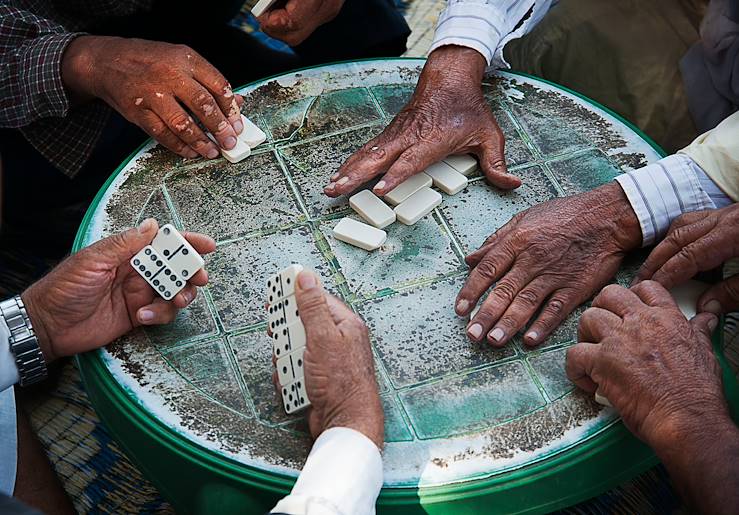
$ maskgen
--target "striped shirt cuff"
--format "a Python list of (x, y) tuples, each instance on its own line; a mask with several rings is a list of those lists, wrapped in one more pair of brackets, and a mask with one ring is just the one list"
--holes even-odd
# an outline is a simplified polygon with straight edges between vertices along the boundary
[(80, 35), (80, 33), (66, 33), (62, 34), (51, 34), (39, 37), (33, 40), (31, 45), (23, 52), (22, 59), (20, 83), (26, 98), (33, 99), (32, 105), (34, 112), (34, 118), (63, 117), (69, 112), (70, 104), (62, 79), (61, 64), (64, 52), (71, 41)]
[(488, 4), (467, 2), (454, 3), (450, 2), (439, 18), (433, 43), (430, 48), (429, 53), (442, 46), (449, 45), (459, 45), (477, 50), (486, 59), (487, 65), (491, 64), (506, 25), (505, 17), (506, 13), (496, 6)]
[[(711, 187), (712, 182), (695, 162), (686, 155), (676, 154), (662, 159), (648, 166), (620, 175), (616, 179), (624, 191), (640, 223), (643, 239), (642, 246), (649, 246), (660, 240), (667, 232), (673, 220), (684, 213), (717, 208), (716, 204), (707, 190)], [(717, 192), (722, 193), (714, 184), (713, 194), (719, 202), (721, 201)]]

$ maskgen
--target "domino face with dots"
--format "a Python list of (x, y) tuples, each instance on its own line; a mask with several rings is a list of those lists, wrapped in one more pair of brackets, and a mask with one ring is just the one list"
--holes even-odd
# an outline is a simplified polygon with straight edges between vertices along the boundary
[(132, 266), (163, 299), (170, 300), (183, 289), (186, 283), (185, 279), (178, 277), (170, 267), (165, 259), (153, 246), (148, 245), (133, 257), (130, 262)]
[(294, 296), (290, 296), (276, 302), (268, 307), (268, 323), (271, 331), (274, 332), (286, 326), (288, 326), (300, 320), (296, 301)]
[(170, 223), (160, 228), (151, 245), (158, 253), (164, 257), (169, 266), (178, 276), (187, 281), (204, 266), (204, 260), (195, 250), (190, 244)]
[(279, 358), (295, 349), (306, 346), (306, 341), (305, 330), (302, 322), (298, 321), (290, 325), (285, 326), (272, 333), (273, 343), (273, 350), (275, 357)]
[(311, 405), (307, 395), (303, 378), (296, 379), (297, 380), (283, 386), (282, 393), (284, 407), (287, 414), (293, 414)]
[(303, 269), (302, 265), (297, 264), (293, 264), (285, 269), (269, 278), (267, 282), (267, 303), (271, 305), (279, 300), (289, 296), (294, 295), (297, 276)]

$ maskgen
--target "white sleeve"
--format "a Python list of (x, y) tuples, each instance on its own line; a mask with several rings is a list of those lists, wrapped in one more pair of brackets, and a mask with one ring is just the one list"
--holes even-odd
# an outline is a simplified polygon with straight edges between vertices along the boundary
[(0, 316), (0, 392), (16, 384), (19, 380), (19, 373), (16, 364), (15, 358), (10, 349), (10, 341), (9, 343), (10, 332), (4, 319)]
[(346, 428), (331, 428), (319, 436), (291, 493), (277, 504), (271, 512), (292, 515), (371, 515), (375, 513), (375, 504), (383, 483), (382, 459), (377, 446), (368, 438), (358, 431)]
[(659, 241), (667, 232), (673, 220), (683, 214), (695, 211), (720, 208), (730, 204), (731, 200), (721, 190), (690, 157), (683, 154), (676, 154), (662, 159), (646, 167), (620, 175), (616, 179), (624, 191), (640, 223), (643, 239), (642, 245), (647, 246)]
[(447, 7), (441, 14), (438, 21), (435, 36), (429, 52), (446, 45), (459, 45), (474, 49), (484, 56), (489, 66), (497, 68), (510, 68), (503, 56), (503, 46), (512, 39), (519, 38), (534, 28), (553, 4), (555, 0), (449, 0)]

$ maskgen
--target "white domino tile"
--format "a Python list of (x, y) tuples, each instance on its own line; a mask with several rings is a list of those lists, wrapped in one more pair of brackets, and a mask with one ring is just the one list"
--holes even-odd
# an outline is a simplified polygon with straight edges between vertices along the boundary
[(399, 204), (421, 189), (429, 187), (432, 185), (432, 178), (426, 174), (422, 172), (407, 179), (385, 195), (384, 198), (387, 202), (394, 206)]
[(297, 264), (293, 264), (268, 279), (267, 284), (267, 294), (266, 299), (268, 304), (270, 305), (277, 301), (289, 296), (294, 295), (297, 276), (303, 269), (302, 265)]
[(299, 411), (311, 405), (307, 395), (303, 377), (298, 379), (288, 384), (283, 386), (282, 393), (283, 400), (286, 413), (291, 414)]
[(170, 224), (166, 224), (160, 228), (151, 244), (151, 246), (163, 256), (168, 265), (174, 272), (177, 275), (187, 281), (204, 266), (204, 260), (184, 237)]
[(155, 249), (150, 245), (148, 245), (138, 253), (130, 260), (130, 264), (136, 271), (160, 296), (166, 300), (170, 300), (180, 291), (185, 287), (186, 281), (176, 275), (168, 265), (165, 258)]
[(594, 400), (598, 403), (604, 406), (611, 407), (612, 407), (612, 405), (608, 399), (602, 395), (597, 391), (596, 392), (594, 396)]
[(333, 236), (337, 239), (368, 251), (374, 250), (378, 248), (386, 241), (387, 235), (385, 231), (364, 223), (348, 218), (342, 218), (338, 224), (332, 229)]
[(695, 280), (690, 280), (672, 288), (670, 292), (681, 311), (687, 319), (693, 318), (697, 312), (697, 302), (700, 297), (711, 285)]
[(252, 13), (255, 17), (259, 17), (265, 12), (272, 7), (272, 5), (278, 0), (260, 0), (252, 9)]
[(244, 128), (244, 129), (238, 138), (242, 140), (252, 149), (267, 141), (267, 135), (255, 124), (245, 116), (242, 114), (241, 116)]
[(273, 333), (283, 327), (293, 324), (299, 320), (299, 315), (296, 301), (294, 296), (290, 296), (276, 302), (268, 307), (268, 320), (269, 328)]
[(429, 188), (425, 188), (418, 191), (412, 195), (402, 203), (395, 208), (397, 220), (406, 225), (413, 225), (430, 212), (441, 203), (442, 199), (441, 194)]
[(362, 190), (349, 198), (349, 204), (361, 217), (376, 228), (381, 229), (395, 222), (396, 218), (395, 211), (369, 190)]
[(232, 163), (237, 163), (245, 159), (251, 155), (251, 147), (241, 138), (236, 138), (237, 143), (234, 148), (228, 150), (221, 148), (216, 139), (209, 133), (205, 133), (216, 145), (225, 159)]
[(472, 155), (466, 154), (458, 154), (449, 156), (442, 161), (444, 162), (452, 167), (458, 172), (466, 176), (468, 176), (474, 172), (478, 167), (477, 160)]
[(273, 344), (273, 350), (275, 357), (279, 358), (289, 353), (294, 349), (306, 346), (306, 340), (305, 329), (301, 321), (297, 321), (292, 324), (284, 326), (272, 332)]
[(457, 171), (452, 167), (443, 161), (434, 164), (427, 168), (425, 173), (431, 177), (434, 186), (450, 195), (455, 195), (467, 187), (468, 181), (467, 177)]

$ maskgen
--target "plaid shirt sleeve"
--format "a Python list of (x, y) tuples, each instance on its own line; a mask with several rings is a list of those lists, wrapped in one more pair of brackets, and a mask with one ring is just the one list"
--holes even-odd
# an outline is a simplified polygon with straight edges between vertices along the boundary
[(0, 128), (20, 128), (27, 140), (54, 165), (68, 175), (74, 176), (85, 163), (100, 135), (107, 119), (108, 109), (98, 102), (72, 109), (61, 78), (61, 60), (68, 43), (81, 34), (67, 32), (61, 25), (38, 16), (26, 10), (6, 5), (0, 5)]

